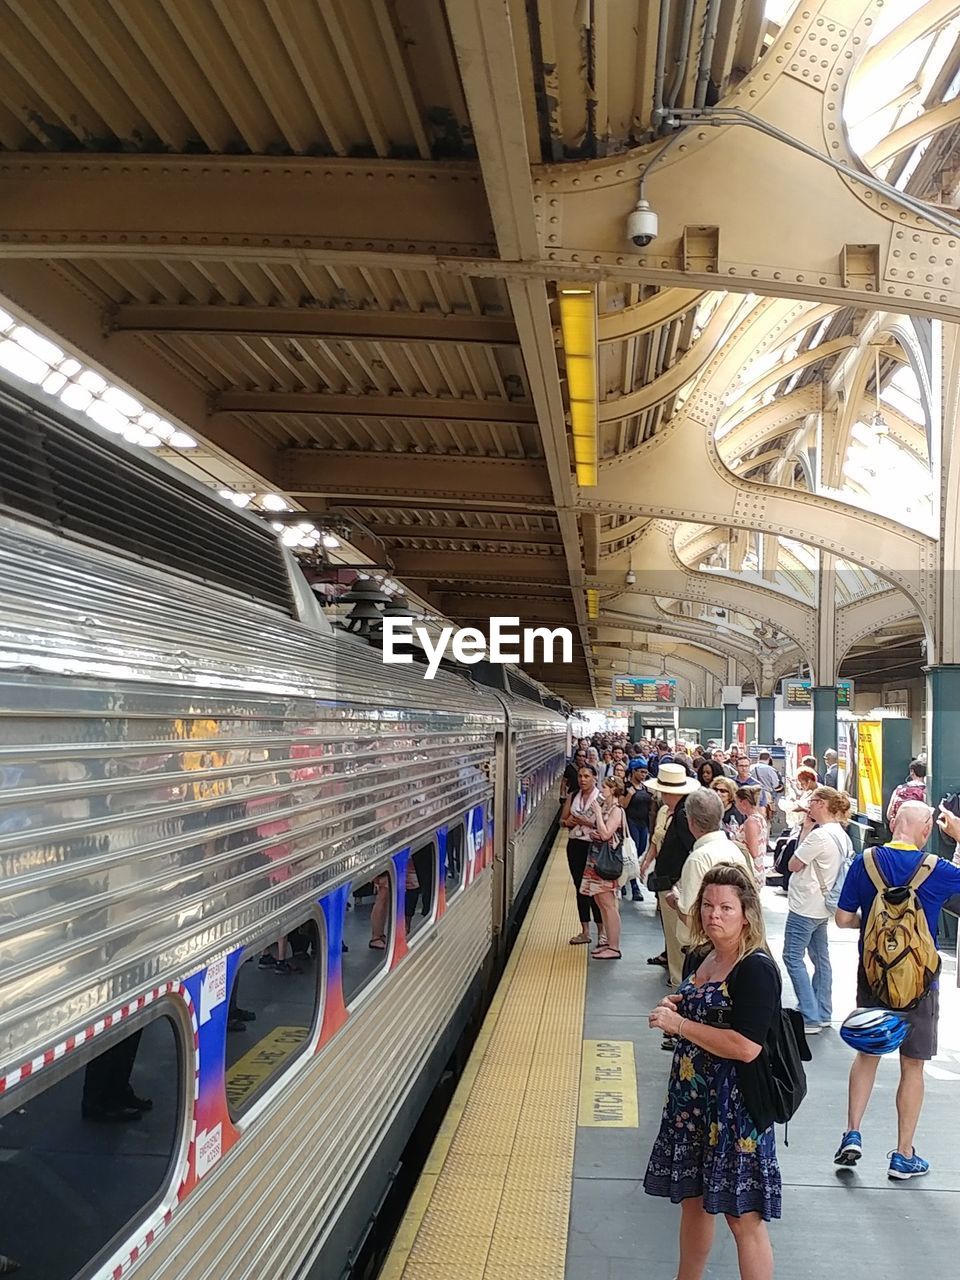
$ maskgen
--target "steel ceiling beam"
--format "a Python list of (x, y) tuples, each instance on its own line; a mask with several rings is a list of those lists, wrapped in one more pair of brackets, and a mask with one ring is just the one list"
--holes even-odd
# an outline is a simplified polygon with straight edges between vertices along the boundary
[(518, 341), (515, 325), (509, 316), (479, 316), (455, 313), (390, 311), (382, 312), (364, 308), (302, 306), (127, 304), (109, 308), (104, 316), (104, 329), (109, 333), (127, 332), (154, 335), (171, 335), (197, 337), (252, 336), (286, 339), (306, 338), (320, 340), (354, 339), (366, 342), (448, 342), (462, 344), (511, 345)]
[(479, 528), (451, 525), (418, 524), (414, 525), (382, 522), (371, 522), (364, 526), (374, 535), (391, 540), (395, 543), (411, 541), (447, 543), (454, 542), (475, 543), (487, 545), (508, 544), (535, 544), (553, 546), (562, 546), (562, 537), (557, 529), (549, 530), (506, 527), (487, 527)]
[(600, 344), (622, 341), (648, 333), (682, 316), (706, 296), (702, 291), (668, 287), (639, 303), (622, 309), (601, 314), (598, 319), (598, 340)]
[[(571, 603), (569, 599), (555, 599), (500, 596), (495, 598), (466, 595), (453, 592), (442, 594), (439, 598), (440, 607), (444, 615), (461, 621), (486, 622), (493, 616), (518, 616), (522, 621), (537, 624), (569, 624), (571, 615)], [(578, 641), (575, 635), (575, 647)]]
[(552, 495), (546, 470), (540, 461), (463, 457), (455, 459), (434, 455), (295, 448), (277, 451), (277, 476), (282, 489), (292, 494), (322, 494), (338, 499), (341, 505), (354, 505), (353, 495), (375, 500), (380, 505), (392, 505), (398, 497), (414, 498), (420, 508), (434, 500), (434, 495), (457, 504), (483, 498), (500, 507), (539, 510), (552, 514)]
[(419, 255), (474, 259), (494, 257), (496, 249), (479, 166), (472, 162), (349, 160), (337, 158), (55, 154), (4, 153), (0, 162), (0, 255), (111, 256), (230, 257), (233, 251), (249, 256), (311, 251), (381, 253), (401, 261)]
[[(445, 0), (445, 8), (469, 111), (500, 258), (537, 265), (540, 255), (516, 44), (509, 6), (501, 0)], [(580, 548), (564, 410), (546, 285), (542, 279), (512, 277), (507, 283), (532, 399), (536, 407), (541, 442), (566, 558), (576, 620), (584, 646), (587, 640), (587, 621)], [(586, 662), (585, 676), (593, 690), (592, 666)]]
[(289, 414), (475, 422), (525, 424), (537, 422), (534, 405), (509, 400), (419, 396), (348, 395), (290, 391), (235, 391), (220, 392), (212, 402), (212, 414)]
[(468, 581), (474, 584), (492, 583), (497, 584), (568, 585), (565, 562), (562, 556), (527, 554), (519, 551), (500, 555), (483, 552), (474, 553), (457, 551), (395, 549), (392, 553), (396, 576), (406, 581)]

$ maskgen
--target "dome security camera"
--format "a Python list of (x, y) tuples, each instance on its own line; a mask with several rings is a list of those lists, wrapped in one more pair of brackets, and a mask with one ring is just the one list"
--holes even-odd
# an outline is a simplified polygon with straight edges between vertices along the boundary
[(627, 223), (627, 236), (636, 248), (645, 248), (655, 239), (658, 233), (658, 216), (646, 199), (641, 197), (628, 216)]

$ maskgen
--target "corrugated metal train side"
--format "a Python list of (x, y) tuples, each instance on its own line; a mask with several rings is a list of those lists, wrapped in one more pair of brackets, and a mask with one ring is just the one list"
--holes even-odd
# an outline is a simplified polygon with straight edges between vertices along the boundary
[[(172, 1159), (159, 1189), (83, 1274), (183, 1280), (338, 1276), (438, 1076), (495, 971), (496, 939), (505, 937), (553, 825), (566, 744), (564, 717), (444, 674), (425, 682), (419, 668), (383, 666), (372, 649), (349, 638), (323, 636), (272, 609), (3, 517), (0, 521), (0, 718), (0, 871), (0, 1114), (25, 1107), (92, 1055), (164, 1015), (177, 1034), (181, 1105)], [(229, 1105), (227, 1024), (232, 985), (246, 960), (307, 923), (316, 941), (314, 1013), (300, 1043), (242, 1109)], [(358, 888), (389, 893), (391, 923), (384, 952), (358, 987), (344, 972), (360, 958), (342, 947)], [(406, 921), (419, 876), (421, 919)]]

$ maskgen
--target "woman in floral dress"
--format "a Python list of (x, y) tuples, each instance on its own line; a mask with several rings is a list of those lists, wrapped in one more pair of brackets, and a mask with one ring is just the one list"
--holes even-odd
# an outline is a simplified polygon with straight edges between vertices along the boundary
[(767, 950), (757, 886), (743, 868), (722, 863), (706, 873), (691, 919), (694, 942), (678, 994), (665, 997), (649, 1016), (650, 1027), (678, 1037), (661, 1124), (644, 1178), (644, 1191), (681, 1204), (679, 1280), (701, 1280), (709, 1256), (717, 1214), (723, 1214), (736, 1241), (741, 1280), (771, 1280), (774, 1260), (765, 1223), (781, 1214), (781, 1183), (772, 1125), (759, 1133), (740, 1091), (741, 1072), (751, 1072), (781, 1004), (780, 972)]

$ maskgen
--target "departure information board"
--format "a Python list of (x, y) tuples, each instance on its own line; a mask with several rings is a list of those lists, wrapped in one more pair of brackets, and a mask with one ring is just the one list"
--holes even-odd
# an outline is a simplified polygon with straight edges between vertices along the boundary
[(677, 682), (675, 678), (665, 676), (653, 677), (622, 675), (616, 675), (613, 679), (613, 703), (639, 705), (674, 705), (677, 700)]
[[(781, 684), (781, 691), (783, 699), (783, 705), (785, 709), (809, 709), (812, 705), (812, 681), (788, 678), (783, 680)], [(843, 709), (849, 709), (852, 701), (852, 682), (848, 680), (838, 680), (837, 685), (837, 707)]]

